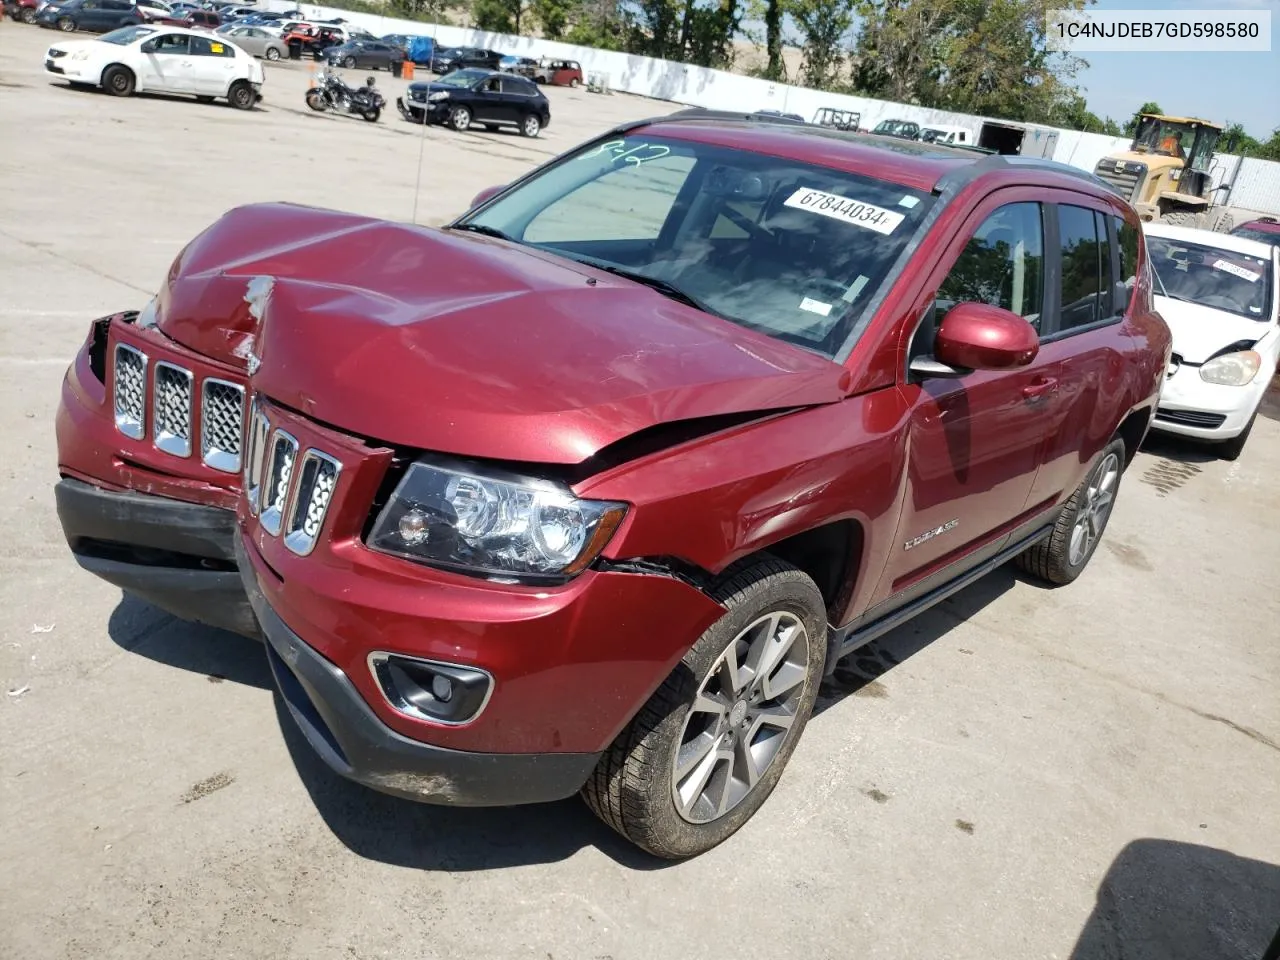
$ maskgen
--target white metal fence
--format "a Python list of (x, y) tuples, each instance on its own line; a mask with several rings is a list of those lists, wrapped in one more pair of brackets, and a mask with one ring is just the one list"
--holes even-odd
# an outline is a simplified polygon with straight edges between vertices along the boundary
[[(585, 75), (604, 73), (612, 90), (703, 108), (744, 111), (775, 110), (798, 114), (810, 121), (822, 106), (861, 112), (861, 125), (871, 127), (886, 119), (904, 119), (926, 124), (962, 126), (976, 134), (988, 118), (814, 90), (686, 64), (532, 38), (489, 33), (455, 26), (428, 24), (307, 4), (300, 7), (315, 20), (341, 17), (380, 36), (392, 33), (433, 36), (440, 45), (481, 47), (515, 55), (557, 57), (579, 61)], [(1234, 182), (1228, 202), (1233, 207), (1280, 215), (1280, 163), (1221, 155), (1215, 158), (1215, 185)], [(1031, 141), (1057, 135), (1051, 158), (1092, 172), (1098, 161), (1111, 152), (1126, 148), (1128, 139), (1027, 124), (1017, 124), (1026, 128)], [(265, 9), (292, 9), (295, 5), (287, 0), (265, 0)]]

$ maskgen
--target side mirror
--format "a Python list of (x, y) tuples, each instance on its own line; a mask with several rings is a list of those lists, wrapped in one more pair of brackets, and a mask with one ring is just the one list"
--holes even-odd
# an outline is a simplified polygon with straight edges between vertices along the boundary
[(960, 371), (1012, 369), (1029, 365), (1038, 353), (1039, 341), (1037, 333), (1028, 321), (1006, 309), (976, 302), (966, 302), (954, 306), (945, 316), (935, 338), (932, 358), (925, 358), (919, 373), (936, 376), (941, 375), (938, 365), (948, 368), (953, 376)]
[(505, 189), (507, 185), (497, 185), (486, 188), (478, 193), (473, 199), (470, 205), (469, 209), (475, 209)]

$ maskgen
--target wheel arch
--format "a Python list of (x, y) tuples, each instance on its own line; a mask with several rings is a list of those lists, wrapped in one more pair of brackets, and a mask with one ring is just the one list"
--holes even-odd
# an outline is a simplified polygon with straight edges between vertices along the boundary
[(118, 67), (125, 70), (132, 76), (134, 84), (134, 92), (140, 92), (143, 88), (138, 72), (130, 64), (120, 61), (112, 61), (103, 65), (99, 71), (96, 81), (94, 81), (97, 86), (103, 86), (105, 76), (109, 70)]
[(1125, 467), (1127, 468), (1134, 458), (1149, 429), (1153, 416), (1153, 408), (1145, 407), (1129, 413), (1118, 427), (1113, 436), (1122, 440), (1125, 447)]

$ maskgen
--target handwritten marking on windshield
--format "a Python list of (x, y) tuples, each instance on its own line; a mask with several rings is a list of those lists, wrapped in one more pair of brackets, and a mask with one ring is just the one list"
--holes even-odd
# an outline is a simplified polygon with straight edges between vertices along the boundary
[(670, 148), (662, 145), (645, 143), (639, 143), (629, 148), (625, 140), (604, 142), (593, 151), (583, 154), (581, 159), (593, 158), (608, 153), (613, 163), (622, 162), (636, 166), (670, 155)]

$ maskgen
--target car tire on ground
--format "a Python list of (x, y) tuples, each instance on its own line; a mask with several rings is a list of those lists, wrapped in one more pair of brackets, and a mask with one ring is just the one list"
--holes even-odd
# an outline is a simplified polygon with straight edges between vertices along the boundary
[(1229, 461), (1234, 461), (1239, 458), (1247, 442), (1257, 416), (1256, 409), (1242, 432), (1235, 437), (1222, 442), (1218, 445), (1217, 452), (1220, 458)]
[(1064, 505), (1050, 535), (1017, 556), (1015, 561), (1021, 569), (1052, 585), (1063, 585), (1074, 581), (1085, 568), (1101, 539), (1112, 512), (1125, 466), (1126, 451), (1122, 440), (1116, 438), (1099, 453), (1085, 478)]
[(271, 61), (277, 61), (281, 59), (281, 52), (275, 47), (268, 47), (264, 55), (266, 60)]
[(579, 79), (575, 77), (571, 78), (569, 86), (572, 88), (577, 88), (580, 84)]
[(232, 107), (242, 110), (249, 110), (254, 106), (256, 99), (252, 86), (246, 81), (240, 80), (232, 84), (228, 92), (227, 99)]
[(37, 20), (37, 11), (33, 8), (27, 7), (22, 9), (20, 16), (22, 22), (29, 25), (35, 24)]
[(124, 66), (116, 64), (110, 66), (103, 72), (101, 80), (103, 90), (113, 96), (126, 97), (132, 95), (136, 85), (134, 76), (131, 70)]
[(808, 720), (821, 680), (826, 654), (826, 609), (818, 588), (809, 576), (779, 559), (757, 560), (727, 572), (710, 595), (727, 608), (725, 614), (707, 629), (605, 753), (583, 789), (584, 800), (597, 816), (631, 841), (656, 856), (673, 859), (699, 855), (725, 840), (745, 824), (773, 791)]
[(74, 20), (67, 17), (62, 17), (57, 22), (57, 28), (63, 32), (75, 32), (77, 29), (77, 25)]
[(448, 118), (450, 126), (455, 130), (461, 132), (467, 130), (471, 123), (472, 115), (470, 109), (464, 106), (455, 106), (451, 111)]
[(347, 56), (342, 61), (341, 65), (346, 68), (351, 69), (355, 68), (357, 64), (356, 58), (353, 56)]
[(521, 122), (520, 129), (521, 135), (531, 138), (537, 137), (541, 129), (541, 122), (538, 115), (530, 114), (525, 116)]

